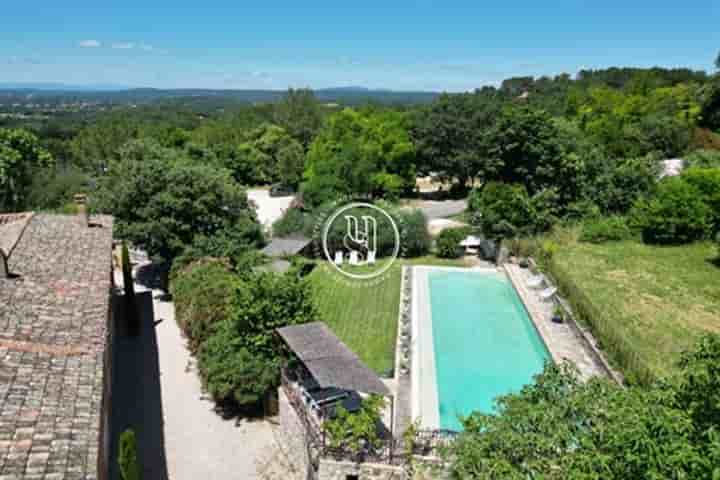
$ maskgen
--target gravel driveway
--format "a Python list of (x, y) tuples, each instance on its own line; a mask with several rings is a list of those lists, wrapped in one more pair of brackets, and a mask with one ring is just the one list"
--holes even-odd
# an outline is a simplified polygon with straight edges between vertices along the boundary
[(258, 218), (260, 222), (264, 227), (269, 228), (275, 221), (281, 217), (283, 213), (290, 205), (294, 197), (293, 196), (275, 197), (271, 197), (268, 189), (249, 189), (247, 192), (248, 198), (256, 204), (257, 208)]

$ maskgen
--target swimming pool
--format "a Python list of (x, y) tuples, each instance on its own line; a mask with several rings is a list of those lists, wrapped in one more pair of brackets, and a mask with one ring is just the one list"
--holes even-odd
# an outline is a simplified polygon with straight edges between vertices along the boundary
[(509, 279), (503, 274), (493, 271), (477, 271), (442, 269), (427, 269), (427, 288), (429, 292), (432, 339), (434, 362), (434, 374), (437, 393), (437, 405), (440, 428), (461, 430), (458, 415), (467, 415), (476, 410), (486, 413), (493, 413), (493, 400), (497, 396), (517, 391), (532, 381), (533, 376), (542, 371), (545, 361), (551, 357)]

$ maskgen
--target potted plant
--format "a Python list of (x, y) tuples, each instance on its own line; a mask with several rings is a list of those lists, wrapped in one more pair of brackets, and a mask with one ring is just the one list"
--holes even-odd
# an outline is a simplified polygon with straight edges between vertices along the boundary
[(555, 323), (563, 323), (564, 321), (564, 312), (560, 306), (556, 304), (554, 308), (553, 314), (551, 320)]

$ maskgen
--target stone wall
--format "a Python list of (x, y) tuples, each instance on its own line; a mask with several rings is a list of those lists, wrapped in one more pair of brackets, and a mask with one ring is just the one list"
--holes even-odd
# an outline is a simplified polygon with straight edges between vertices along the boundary
[(308, 472), (307, 478), (313, 478), (310, 471), (311, 467), (311, 463), (308, 452), (306, 435), (305, 430), (297, 413), (291, 404), (283, 388), (281, 386), (278, 390), (278, 404), (280, 421), (281, 437), (284, 444), (284, 450), (289, 461), (296, 470), (302, 472)]
[(406, 476), (403, 468), (398, 466), (368, 463), (357, 463), (342, 461), (337, 461), (326, 459), (321, 459), (317, 475), (317, 480), (347, 480), (356, 478), (359, 480), (406, 480)]

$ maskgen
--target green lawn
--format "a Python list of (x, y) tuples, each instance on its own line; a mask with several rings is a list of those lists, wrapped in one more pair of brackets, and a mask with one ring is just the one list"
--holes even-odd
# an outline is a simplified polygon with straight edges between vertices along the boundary
[(680, 352), (689, 347), (702, 332), (720, 332), (720, 267), (712, 260), (716, 256), (714, 247), (709, 242), (677, 247), (654, 247), (631, 241), (597, 245), (576, 242), (563, 246), (554, 258), (557, 264), (570, 275), (580, 289), (587, 294), (596, 307), (614, 312), (614, 327), (631, 345), (650, 369), (658, 376), (672, 373)]
[(371, 368), (381, 374), (389, 372), (393, 367), (397, 323), (399, 311), (401, 268), (402, 264), (427, 265), (462, 265), (462, 260), (447, 260), (429, 256), (410, 260), (402, 260), (395, 263), (379, 284), (369, 286), (353, 283), (337, 273), (327, 264), (320, 264), (310, 275), (322, 320)]

